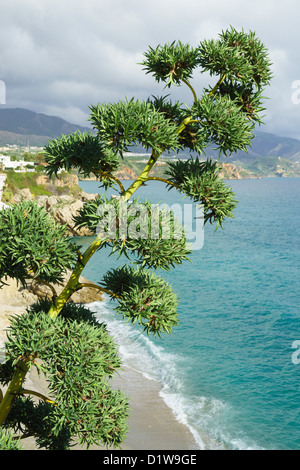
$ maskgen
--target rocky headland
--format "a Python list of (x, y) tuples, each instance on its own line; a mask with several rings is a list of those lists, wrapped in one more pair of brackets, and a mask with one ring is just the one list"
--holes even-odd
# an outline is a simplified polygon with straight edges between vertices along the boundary
[[(82, 207), (85, 202), (95, 198), (96, 194), (85, 193), (78, 185), (79, 180), (77, 175), (73, 174), (65, 174), (58, 178), (51, 179), (47, 176), (43, 174), (37, 174), (32, 176), (30, 182), (35, 185), (31, 187), (20, 187), (9, 180), (9, 174), (6, 180), (6, 185), (3, 190), (6, 196), (5, 202), (8, 204), (13, 203), (18, 203), (22, 201), (35, 201), (39, 205), (45, 208), (46, 211), (51, 214), (58, 223), (65, 225), (68, 231), (71, 236), (86, 236), (91, 235), (87, 228), (77, 229), (74, 224), (73, 217)], [(33, 192), (33, 187), (41, 189)]]

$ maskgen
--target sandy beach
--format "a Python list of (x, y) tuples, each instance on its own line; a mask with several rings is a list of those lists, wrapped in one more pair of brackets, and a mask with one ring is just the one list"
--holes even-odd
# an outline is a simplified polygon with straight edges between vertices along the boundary
[[(156, 382), (145, 378), (142, 374), (125, 366), (120, 374), (113, 379), (113, 386), (122, 390), (128, 398), (131, 411), (128, 423), (129, 429), (126, 439), (122, 446), (122, 450), (194, 450), (199, 449), (192, 434), (186, 425), (177, 421), (172, 411), (160, 396), (160, 385)], [(35, 296), (14, 285), (0, 289), (0, 347), (5, 342), (5, 335), (4, 330), (9, 326), (9, 316), (13, 314), (20, 314), (24, 311), (27, 305), (35, 300)], [(26, 387), (47, 395), (47, 382), (33, 370), (26, 379)], [(24, 450), (32, 450), (36, 449), (34, 438), (22, 439), (22, 446)], [(93, 446), (90, 450), (101, 450), (101, 447)], [(71, 449), (78, 450), (82, 448), (77, 445)]]
[(139, 373), (128, 368), (126, 368), (114, 382), (128, 396), (131, 409), (131, 415), (129, 419), (129, 432), (124, 444), (123, 448), (133, 450), (158, 450), (162, 449), (175, 450), (189, 450), (198, 448), (194, 439), (191, 433), (186, 426), (176, 420), (171, 410), (159, 395), (160, 389), (160, 385), (154, 381), (146, 379)]
[[(121, 447), (122, 450), (199, 450), (193, 436), (187, 427), (176, 420), (171, 410), (159, 395), (160, 387), (156, 382), (147, 379), (137, 372), (125, 367), (118, 377), (113, 380), (114, 387), (119, 388), (128, 396), (131, 413), (128, 423), (129, 429), (126, 440)], [(33, 371), (26, 380), (26, 388), (47, 394), (47, 383)], [(22, 446), (24, 450), (36, 450), (34, 438), (29, 438), (22, 441)], [(105, 448), (98, 446), (92, 446), (89, 450), (106, 450)], [(85, 450), (80, 445), (76, 445), (70, 450)]]

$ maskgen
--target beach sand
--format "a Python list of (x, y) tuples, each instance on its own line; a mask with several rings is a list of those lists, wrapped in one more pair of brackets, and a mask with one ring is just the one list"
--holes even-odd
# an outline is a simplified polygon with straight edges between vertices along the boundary
[[(177, 421), (172, 411), (165, 403), (159, 394), (160, 389), (160, 385), (154, 381), (146, 379), (143, 375), (129, 368), (125, 368), (113, 381), (114, 388), (120, 388), (128, 398), (131, 412), (128, 422), (129, 430), (126, 439), (120, 449), (123, 450), (199, 450), (192, 434), (186, 425)], [(26, 387), (47, 395), (47, 383), (41, 374), (40, 378), (33, 369), (26, 380)], [(28, 438), (21, 441), (23, 450), (36, 450), (34, 438)], [(107, 450), (102, 447), (94, 445), (89, 450)], [(70, 449), (73, 450), (85, 450), (79, 444)]]
[(132, 411), (129, 420), (129, 433), (124, 444), (124, 449), (141, 449), (152, 450), (169, 449), (184, 450), (199, 449), (191, 433), (187, 427), (175, 419), (174, 414), (159, 395), (160, 389), (160, 385), (156, 382), (145, 378), (139, 373), (128, 368), (114, 381), (119, 388), (124, 391), (129, 399), (129, 403)]

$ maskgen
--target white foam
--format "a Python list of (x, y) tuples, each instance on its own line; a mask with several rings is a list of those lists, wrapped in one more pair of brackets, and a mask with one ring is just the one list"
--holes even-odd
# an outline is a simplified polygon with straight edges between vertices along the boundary
[(105, 323), (115, 342), (119, 349), (119, 353), (124, 363), (128, 366), (142, 374), (147, 379), (163, 383), (171, 377), (175, 372), (173, 364), (176, 359), (174, 356), (168, 353), (160, 346), (155, 344), (143, 333), (141, 329), (121, 320), (113, 310), (113, 305), (109, 302), (95, 302), (88, 305), (95, 314), (99, 321)]
[[(124, 363), (132, 369), (140, 373), (148, 380), (154, 380), (160, 384), (161, 388), (160, 396), (172, 411), (176, 419), (188, 427), (200, 449), (205, 449), (209, 448), (213, 445), (216, 449), (217, 444), (212, 444), (207, 436), (203, 436), (193, 425), (191, 417), (195, 411), (195, 400), (190, 403), (185, 398), (182, 393), (183, 384), (180, 376), (180, 372), (177, 366), (180, 356), (172, 354), (166, 351), (163, 346), (156, 344), (146, 335), (142, 333), (140, 329), (130, 324), (124, 322), (112, 311), (113, 305), (105, 298), (105, 302), (95, 302), (88, 305), (95, 313), (99, 321), (106, 323), (107, 327), (119, 349), (119, 353)], [(201, 403), (205, 400), (200, 398)]]
[(161, 387), (160, 396), (172, 411), (176, 419), (188, 427), (200, 449), (217, 449), (231, 448), (239, 450), (250, 449), (256, 449), (256, 445), (251, 445), (241, 438), (234, 438), (224, 430), (224, 415), (230, 414), (229, 406), (213, 397), (197, 396), (188, 396), (184, 390), (184, 381), (181, 375), (181, 369), (179, 363), (183, 360), (180, 356), (167, 352), (163, 346), (157, 344), (137, 327), (129, 323), (124, 322), (113, 310), (113, 305), (105, 295), (103, 302), (92, 302), (89, 306), (100, 322), (105, 323), (119, 349), (119, 353), (125, 365), (140, 373), (148, 380), (154, 380), (159, 383)]

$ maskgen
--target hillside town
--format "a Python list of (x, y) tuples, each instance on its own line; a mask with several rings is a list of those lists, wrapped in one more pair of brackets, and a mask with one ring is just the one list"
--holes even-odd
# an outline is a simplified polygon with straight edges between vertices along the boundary
[(0, 170), (13, 170), (17, 172), (22, 172), (26, 171), (33, 172), (35, 171), (34, 167), (36, 162), (32, 161), (18, 160), (11, 160), (10, 156), (0, 154)]

